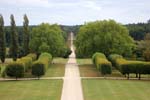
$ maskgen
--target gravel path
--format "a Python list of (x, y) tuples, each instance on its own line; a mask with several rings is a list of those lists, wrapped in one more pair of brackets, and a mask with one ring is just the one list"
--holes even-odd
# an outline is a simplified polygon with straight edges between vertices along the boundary
[[(83, 100), (83, 95), (82, 91), (81, 80), (79, 72), (79, 69), (77, 65), (75, 55), (72, 41), (71, 41), (71, 45), (72, 54), (71, 54), (67, 64), (66, 63), (65, 74), (63, 88), (62, 93), (61, 100)], [(73, 33), (71, 33), (71, 40), (72, 40), (73, 40)]]

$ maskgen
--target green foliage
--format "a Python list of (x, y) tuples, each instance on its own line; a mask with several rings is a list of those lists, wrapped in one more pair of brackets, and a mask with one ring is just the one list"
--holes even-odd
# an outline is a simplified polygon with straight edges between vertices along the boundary
[(42, 53), (39, 57), (39, 59), (32, 64), (32, 75), (39, 77), (38, 78), (43, 75), (44, 75), (48, 67), (49, 67), (52, 60), (52, 56), (48, 53)]
[(5, 37), (4, 26), (4, 22), (3, 17), (4, 16), (0, 15), (0, 58), (3, 63), (5, 62), (6, 50), (5, 41)]
[(25, 13), (24, 17), (23, 28), (23, 45), (24, 51), (24, 55), (27, 55), (28, 54), (30, 50), (29, 49), (29, 24), (28, 26), (29, 22), (27, 15)]
[(26, 56), (21, 58), (14, 62), (10, 63), (6, 66), (6, 69), (5, 69), (3, 74), (1, 75), (5, 75), (5, 74), (11, 77), (17, 77), (15, 78), (22, 77), (23, 77), (25, 72), (27, 72), (30, 68), (31, 70), (32, 62), (36, 60), (36, 54), (29, 54)]
[(110, 74), (111, 74), (112, 70), (111, 67), (113, 66), (111, 64), (107, 59), (103, 53), (98, 53), (98, 52), (94, 54), (92, 58), (92, 60), (94, 64), (97, 68), (103, 75)]
[(43, 42), (39, 48), (39, 52), (41, 53), (45, 52), (49, 52), (50, 50), (49, 44), (48, 46), (47, 43), (44, 42), (44, 44)]
[(97, 57), (104, 58), (106, 58), (104, 54), (102, 53), (97, 52), (93, 54), (92, 59), (93, 64), (96, 64), (96, 61)]
[(65, 52), (63, 56), (64, 58), (68, 58), (69, 56), (72, 52), (70, 48), (67, 48), (66, 47)]
[(23, 57), (20, 59), (16, 61), (19, 63), (20, 63), (24, 64), (25, 70), (25, 71), (29, 71), (27, 70), (30, 69), (32, 65), (32, 58), (30, 57)]
[(132, 48), (134, 47), (133, 39), (129, 36), (129, 32), (128, 32), (127, 28), (116, 22), (112, 20), (106, 21), (108, 20), (102, 20), (104, 21), (99, 21), (87, 23), (81, 27), (78, 34), (77, 35), (75, 45), (76, 45), (76, 49), (77, 57), (90, 57), (96, 52), (101, 52), (105, 54), (107, 56), (112, 53), (120, 54), (128, 56), (129, 54), (130, 56), (132, 52)]
[(33, 53), (28, 54), (26, 57), (31, 57), (33, 62), (34, 61), (37, 59), (37, 55)]
[(22, 77), (24, 76), (25, 68), (23, 64), (22, 63), (14, 62), (9, 64), (6, 66), (6, 67), (5, 71), (7, 75), (7, 76), (14, 77), (17, 79), (17, 78)]
[(139, 80), (141, 78), (140, 75), (143, 74), (150, 74), (150, 62), (139, 61), (135, 61), (125, 60), (125, 59), (121, 57), (119, 59), (119, 57), (115, 59), (113, 59), (113, 56), (112, 58), (113, 60), (110, 61), (114, 62), (117, 68), (118, 70), (119, 68), (119, 71), (123, 74), (127, 74), (129, 79), (129, 74), (134, 73), (137, 75), (138, 73), (139, 75)]
[(150, 33), (146, 34), (144, 41), (145, 43), (144, 47), (145, 45), (145, 49), (143, 53), (143, 57), (144, 57), (146, 61), (150, 61)]
[(110, 56), (109, 54), (109, 59), (112, 63), (112, 64), (115, 68), (117, 66), (116, 61), (117, 59), (121, 59), (124, 58), (120, 55), (116, 54), (111, 54)]
[(14, 17), (13, 15), (10, 16), (11, 22), (11, 40), (10, 44), (11, 42), (10, 50), (10, 54), (14, 61), (16, 61), (18, 56), (17, 54), (18, 52), (18, 35), (16, 30), (16, 26), (15, 22)]
[(50, 53), (54, 56), (58, 56), (62, 55), (65, 51), (64, 49), (65, 45), (65, 43), (64, 39), (62, 35), (62, 31), (63, 32), (59, 26), (55, 24), (53, 25), (46, 24), (42, 23), (42, 24), (32, 29), (31, 36), (30, 45), (31, 51), (36, 53), (39, 54), (43, 52), (48, 51), (48, 53)]
[(43, 75), (45, 74), (46, 70), (45, 66), (44, 68), (44, 63), (42, 63), (38, 61), (37, 61), (33, 63), (32, 68), (32, 75), (34, 75), (38, 77), (38, 78)]
[(127, 29), (128, 28), (130, 35), (131, 36), (135, 39), (133, 40), (143, 40), (145, 35), (146, 35), (146, 33), (150, 32), (150, 24), (148, 21), (147, 23), (143, 23), (131, 24), (126, 25)]

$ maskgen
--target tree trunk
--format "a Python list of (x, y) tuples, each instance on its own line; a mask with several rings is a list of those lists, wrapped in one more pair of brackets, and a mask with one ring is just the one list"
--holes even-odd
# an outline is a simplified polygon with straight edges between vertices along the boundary
[(138, 73), (136, 73), (136, 78), (138, 78)]
[(126, 75), (128, 75), (127, 78), (129, 81), (129, 73)]
[(139, 81), (141, 78), (141, 74), (139, 74)]

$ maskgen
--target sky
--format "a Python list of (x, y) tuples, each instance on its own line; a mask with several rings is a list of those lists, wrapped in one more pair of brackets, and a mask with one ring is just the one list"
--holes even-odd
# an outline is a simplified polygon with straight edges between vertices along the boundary
[(22, 25), (23, 21), (23, 14), (27, 14), (28, 17), (30, 22), (30, 25), (37, 25), (43, 22), (51, 23), (52, 24), (54, 23), (66, 25), (78, 25), (83, 24), (86, 22), (94, 21), (96, 20), (113, 19), (120, 23), (125, 24), (131, 23), (146, 22), (149, 18), (150, 20), (150, 0), (0, 0), (0, 14), (2, 14), (4, 18), (5, 24), (6, 25), (10, 25), (10, 14), (11, 14), (15, 15), (16, 25)]

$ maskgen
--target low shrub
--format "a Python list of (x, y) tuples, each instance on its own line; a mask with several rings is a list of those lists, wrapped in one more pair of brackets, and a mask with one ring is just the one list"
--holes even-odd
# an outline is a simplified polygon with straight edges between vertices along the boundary
[(25, 69), (24, 64), (18, 62), (14, 62), (12, 63), (11, 63), (7, 65), (6, 66), (5, 72), (7, 76), (13, 77), (17, 78), (16, 79), (24, 76)]
[(38, 77), (38, 80), (40, 76), (44, 75), (46, 71), (45, 64), (41, 62), (37, 61), (33, 63), (32, 68), (32, 75), (34, 75)]
[(42, 53), (39, 57), (39, 59), (32, 64), (32, 75), (39, 77), (38, 78), (43, 75), (44, 75), (52, 60), (52, 58), (51, 54), (47, 53)]
[(68, 58), (69, 56), (72, 52), (70, 48), (66, 48), (65, 51), (64, 55), (63, 53), (63, 58)]

